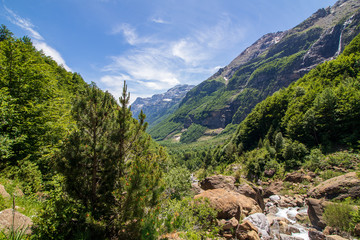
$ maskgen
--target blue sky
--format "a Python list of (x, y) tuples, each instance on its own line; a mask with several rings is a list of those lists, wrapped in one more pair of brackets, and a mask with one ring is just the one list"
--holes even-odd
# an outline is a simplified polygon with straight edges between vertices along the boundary
[(144, 97), (163, 92), (178, 84), (198, 84), (216, 72), (218, 68), (226, 65), (261, 36), (267, 33), (281, 31), (294, 27), (320, 8), (333, 5), (337, 0), (191, 0), (2, 0), (0, 11), (1, 23), (6, 25), (17, 37), (30, 36), (37, 49), (41, 49), (68, 70), (80, 73), (87, 82), (94, 82), (101, 88), (109, 91), (117, 98), (122, 92), (123, 80), (127, 81), (132, 101), (139, 96)]

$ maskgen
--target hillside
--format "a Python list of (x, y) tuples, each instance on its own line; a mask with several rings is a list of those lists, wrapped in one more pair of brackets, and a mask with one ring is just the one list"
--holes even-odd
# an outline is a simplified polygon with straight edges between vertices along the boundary
[(161, 94), (156, 94), (151, 97), (145, 98), (138, 97), (131, 106), (132, 113), (135, 118), (141, 113), (141, 109), (146, 116), (146, 120), (149, 125), (149, 130), (155, 125), (164, 119), (175, 111), (181, 101), (185, 96), (187, 92), (191, 90), (195, 86), (191, 85), (178, 85)]
[(188, 92), (177, 110), (170, 116), (151, 129), (150, 134), (157, 140), (162, 140), (185, 132), (192, 124), (196, 124), (202, 133), (196, 135), (200, 137), (208, 129), (216, 129), (220, 130), (241, 123), (254, 107), (258, 103), (278, 90), (287, 86), (303, 76), (320, 63), (334, 58), (340, 54), (344, 48), (360, 31), (360, 2), (355, 0), (341, 0), (331, 7), (319, 10), (310, 17), (292, 29), (282, 32), (266, 34), (244, 51), (227, 66), (221, 69), (215, 74)]

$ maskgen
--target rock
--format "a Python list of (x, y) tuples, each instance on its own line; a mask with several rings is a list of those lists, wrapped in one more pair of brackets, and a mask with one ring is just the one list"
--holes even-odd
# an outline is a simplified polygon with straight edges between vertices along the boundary
[(295, 183), (300, 183), (304, 181), (305, 180), (309, 180), (303, 173), (297, 172), (291, 172), (293, 173), (288, 173), (285, 177), (284, 181)]
[(262, 213), (255, 213), (245, 218), (244, 220), (250, 221), (253, 225), (257, 227), (259, 233), (261, 233), (261, 236), (265, 238), (270, 237), (270, 224), (266, 216)]
[(0, 184), (0, 195), (4, 198), (10, 198), (10, 194), (8, 193), (7, 192), (4, 187), (4, 186)]
[(243, 183), (236, 187), (235, 186), (235, 191), (246, 196), (251, 198), (255, 200), (261, 208), (263, 211), (265, 207), (265, 205), (264, 200), (262, 196), (263, 195), (262, 191), (263, 193), (262, 189), (255, 186), (254, 185), (250, 186), (249, 184), (245, 183)]
[(335, 235), (335, 234), (337, 231), (338, 230), (334, 228), (329, 226), (326, 226), (324, 230), (323, 229), (323, 234), (326, 235)]
[(303, 238), (299, 237), (292, 236), (284, 234), (280, 234), (280, 240), (304, 240)]
[(360, 236), (360, 223), (357, 223), (354, 229), (354, 233), (356, 236)]
[(312, 198), (317, 198), (317, 199), (325, 197), (327, 199), (342, 200), (349, 197), (354, 198), (354, 199), (360, 197), (360, 180), (357, 176), (355, 172), (350, 172), (350, 173), (329, 179), (321, 183), (317, 186), (309, 190), (308, 196)]
[(275, 182), (271, 182), (269, 186), (265, 189), (264, 190), (264, 197), (268, 197), (272, 195), (276, 195), (281, 193), (280, 192), (283, 188), (283, 183), (282, 181), (279, 181)]
[[(32, 220), (28, 217), (16, 211), (15, 212), (14, 227), (15, 229), (19, 228), (20, 229), (24, 227), (27, 228), (26, 232), (24, 233), (29, 234), (31, 233), (31, 227), (33, 224)], [(13, 221), (13, 210), (11, 209), (6, 209), (0, 212), (0, 230), (3, 229), (6, 231), (6, 229), (10, 229), (12, 227)]]
[(264, 172), (264, 176), (267, 177), (271, 178), (272, 177), (275, 175), (276, 171), (273, 169), (266, 169)]
[(298, 213), (295, 217), (295, 219), (297, 222), (304, 223), (308, 221), (309, 221), (309, 219), (307, 213)]
[(273, 195), (268, 198), (273, 202), (276, 202), (280, 200), (282, 198), (278, 195)]
[(218, 219), (230, 219), (234, 217), (238, 220), (240, 219), (240, 216), (247, 216), (254, 213), (263, 212), (259, 206), (256, 201), (251, 198), (245, 196), (230, 190), (222, 189), (214, 189), (210, 190), (207, 190), (199, 194), (194, 197), (195, 199), (203, 197), (209, 199), (212, 207), (218, 210)]
[(196, 196), (196, 194), (200, 194), (203, 190), (199, 187), (198, 183), (192, 183), (192, 187), (191, 190)]
[(308, 235), (310, 240), (324, 240), (326, 239), (325, 235), (322, 232), (312, 229), (308, 231)]
[(300, 233), (300, 229), (297, 227), (293, 225), (288, 225), (288, 230), (289, 234), (296, 233)]
[(218, 189), (222, 188), (230, 190), (233, 190), (235, 186), (234, 187), (235, 181), (235, 177), (231, 176), (215, 175), (213, 176), (207, 177), (203, 180), (200, 182), (200, 186), (203, 190)]
[(229, 220), (221, 219), (219, 222), (219, 224), (223, 230), (229, 230), (233, 229), (237, 227), (239, 222), (238, 221), (237, 219), (233, 217)]
[(326, 238), (326, 240), (346, 240), (346, 238), (340, 237), (342, 236), (334, 235), (327, 235)]
[(324, 229), (326, 226), (326, 224), (323, 218), (324, 207), (329, 203), (323, 200), (313, 199), (310, 198), (306, 200), (306, 204), (308, 205), (308, 212), (307, 212), (311, 223), (314, 227), (320, 229)]
[(257, 187), (254, 185), (250, 185), (247, 183), (243, 183), (237, 186), (235, 186), (235, 179), (233, 176), (215, 175), (213, 176), (207, 177), (202, 181), (200, 183), (201, 189), (205, 190), (218, 189), (226, 189), (234, 191), (242, 195), (244, 195), (251, 198), (255, 200), (261, 208), (263, 210), (265, 207), (264, 201), (262, 195), (262, 189)]
[(239, 225), (237, 229), (236, 234), (237, 239), (248, 240), (260, 240), (260, 238), (258, 234), (258, 230), (250, 221), (246, 220), (244, 220), (242, 224)]

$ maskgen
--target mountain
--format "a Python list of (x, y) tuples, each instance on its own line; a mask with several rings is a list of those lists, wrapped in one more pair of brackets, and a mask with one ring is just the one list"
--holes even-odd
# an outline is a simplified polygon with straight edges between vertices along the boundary
[(146, 115), (146, 120), (149, 124), (149, 128), (150, 128), (174, 112), (178, 106), (181, 100), (185, 97), (186, 93), (192, 89), (195, 85), (178, 85), (165, 92), (165, 93), (153, 95), (153, 96), (148, 98), (144, 98), (138, 97), (131, 106), (131, 111), (132, 109), (133, 116), (137, 117), (142, 109)]
[(150, 133), (155, 139), (160, 140), (185, 132), (193, 123), (211, 129), (224, 129), (233, 130), (234, 126), (242, 122), (254, 107), (258, 103), (270, 95), (300, 78), (320, 63), (336, 58), (344, 48), (360, 31), (360, 2), (356, 0), (340, 0), (334, 6), (319, 10), (303, 22), (288, 31), (266, 34), (245, 50), (228, 65), (220, 70), (212, 76), (189, 91), (181, 102), (178, 109), (164, 120), (151, 129)]

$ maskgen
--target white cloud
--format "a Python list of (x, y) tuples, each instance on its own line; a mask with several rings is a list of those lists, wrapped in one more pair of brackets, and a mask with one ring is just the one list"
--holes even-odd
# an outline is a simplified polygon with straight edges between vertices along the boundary
[(162, 24), (170, 24), (170, 22), (163, 19), (159, 17), (154, 17), (150, 19), (152, 20), (151, 21), (155, 23)]
[(43, 37), (41, 36), (39, 32), (35, 30), (35, 26), (32, 24), (30, 20), (21, 17), (5, 6), (4, 7), (6, 11), (7, 11), (9, 15), (8, 17), (10, 21), (14, 24), (27, 31), (33, 40), (34, 45), (37, 50), (43, 50), (44, 53), (49, 56), (53, 58), (58, 64), (63, 66), (67, 71), (72, 71), (71, 68), (66, 65), (65, 60), (64, 60), (59, 52), (50, 46), (45, 42)]
[(122, 24), (116, 25), (112, 30), (111, 34), (117, 34), (122, 33), (126, 41), (131, 45), (135, 45), (149, 43), (153, 43), (154, 41), (155, 40), (151, 37), (139, 37), (136, 31), (136, 29), (129, 24), (124, 23)]
[[(128, 90), (132, 93), (132, 101), (135, 101), (134, 96), (149, 96), (160, 91), (164, 91), (180, 83), (196, 84), (204, 80), (213, 74), (220, 68), (216, 59), (224, 50), (232, 47), (244, 38), (244, 29), (234, 24), (229, 16), (223, 15), (220, 19), (217, 24), (210, 27), (195, 30), (190, 34), (179, 39), (167, 40), (156, 39), (145, 36), (139, 36), (135, 28), (127, 24), (123, 24), (116, 26), (113, 30), (113, 34), (117, 34), (122, 33), (128, 43), (132, 45), (132, 49), (123, 53), (122, 55), (110, 57), (111, 63), (102, 69), (107, 74), (100, 80), (115, 96), (122, 91), (123, 81), (126, 80), (131, 89)], [(153, 22), (162, 22), (160, 18), (152, 18)]]
[(51, 56), (53, 60), (55, 60), (58, 64), (63, 66), (67, 71), (72, 71), (72, 69), (68, 66), (66, 65), (65, 60), (64, 60), (59, 52), (50, 46), (45, 42), (38, 41), (34, 41), (34, 45), (36, 49), (41, 50), (43, 51), (45, 55), (50, 56)]

